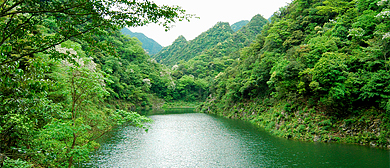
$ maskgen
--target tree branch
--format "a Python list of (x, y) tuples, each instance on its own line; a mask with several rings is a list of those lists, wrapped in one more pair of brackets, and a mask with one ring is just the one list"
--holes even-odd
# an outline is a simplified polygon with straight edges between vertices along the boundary
[(104, 131), (98, 136), (94, 138), (88, 140), (88, 141), (81, 145), (82, 146), (86, 145), (91, 142), (96, 140), (104, 135), (113, 129), (112, 125), (110, 128)]
[[(26, 21), (21, 24), (20, 24), (15, 28), (13, 32), (9, 33), (8, 34), (5, 38), (4, 35), (6, 33), (5, 29), (7, 29), (9, 25), (10, 22), (12, 22), (12, 20), (9, 20), (11, 21), (7, 23), (7, 25), (4, 30), (3, 33), (3, 38), (0, 44), (1, 45), (5, 43), (3, 42), (7, 41), (5, 40), (11, 37), (16, 31), (20, 29), (28, 23), (30, 22), (30, 20), (36, 15), (31, 15)], [(13, 14), (12, 16), (14, 16)]]
[[(1, 62), (0, 65), (2, 65), (13, 62), (17, 61), (29, 55), (45, 51), (58, 45), (70, 39), (70, 38), (78, 36), (86, 33), (96, 28), (94, 27), (90, 27), (92, 28), (88, 28), (88, 29), (81, 32), (76, 33), (62, 39), (61, 39), (57, 42), (47, 44), (41, 45), (45, 47), (31, 51), (31, 52), (20, 55), (19, 56), (7, 61)], [(46, 46), (44, 45), (48, 45)]]
[[(20, 0), (22, 1), (17, 2), (13, 5), (8, 8), (9, 9), (5, 9), (0, 13), (0, 17), (3, 17), (3, 15), (6, 16), (4, 14), (9, 11), (11, 10), (17, 6), (23, 3), (24, 1), (25, 0)], [(5, 5), (6, 1), (5, 2), (1, 5)]]
[[(15, 11), (7, 13), (5, 13), (9, 11), (9, 10), (5, 12), (0, 13), (0, 17), (3, 17), (14, 14), (24, 14), (28, 13), (32, 14), (37, 13), (63, 13), (66, 11), (83, 6), (84, 6), (88, 3), (86, 2), (78, 4), (77, 4), (74, 6), (70, 6), (66, 8), (64, 8), (57, 10), (53, 9), (55, 10), (39, 10), (33, 11), (35, 10), (29, 11)], [(22, 3), (16, 4), (18, 3), (14, 4), (14, 6), (15, 8), (15, 5), (19, 5)], [(66, 14), (68, 14), (69, 13), (64, 13)], [(21, 2), (23, 2), (22, 0)]]
[(4, 0), (4, 2), (0, 5), (0, 9), (3, 9), (4, 8), (6, 3), (7, 3), (8, 0)]

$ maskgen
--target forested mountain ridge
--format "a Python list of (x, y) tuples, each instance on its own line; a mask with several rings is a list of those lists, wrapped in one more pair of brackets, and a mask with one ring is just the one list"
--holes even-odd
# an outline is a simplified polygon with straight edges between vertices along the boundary
[(136, 37), (142, 44), (142, 48), (143, 48), (149, 53), (147, 54), (153, 55), (159, 52), (163, 47), (158, 43), (154, 40), (148, 37), (142, 33), (135, 33), (131, 31), (125, 27), (121, 31), (123, 34), (128, 35), (131, 37)]
[[(202, 33), (193, 40), (188, 41), (186, 45), (182, 45), (176, 46), (178, 44), (185, 44), (183, 43), (174, 43), (170, 46), (163, 48), (160, 52), (153, 56), (158, 62), (171, 66), (177, 64), (179, 60), (187, 61), (195, 56), (212, 47), (222, 41), (223, 41), (229, 37), (234, 33), (229, 24), (229, 23), (220, 22), (205, 32)], [(182, 42), (182, 37), (179, 37), (179, 41)]]
[(237, 22), (231, 25), (232, 30), (235, 32), (236, 32), (248, 23), (249, 23), (249, 20), (243, 20), (238, 22)]
[(172, 57), (172, 56), (177, 54), (181, 52), (184, 48), (186, 48), (189, 42), (185, 39), (185, 37), (181, 35), (170, 45), (166, 47), (162, 48), (162, 50), (160, 50), (160, 52), (153, 56), (151, 56), (152, 58), (161, 63), (164, 63), (170, 65), (176, 59)]
[(237, 58), (239, 55), (239, 50), (250, 45), (256, 38), (257, 35), (261, 33), (262, 27), (268, 23), (268, 22), (264, 17), (259, 14), (254, 16), (253, 16), (251, 20), (244, 26), (236, 32), (232, 34), (229, 38), (224, 41), (222, 41), (213, 47), (208, 50), (205, 51), (206, 54), (214, 58), (222, 57), (225, 56), (229, 56), (229, 58)]
[(287, 6), (281, 9), (271, 17), (272, 22), (266, 25), (254, 43), (240, 51), (239, 58), (232, 65), (215, 77), (211, 86), (211, 96), (202, 107), (203, 112), (215, 113), (229, 117), (246, 119), (262, 126), (279, 136), (296, 139), (328, 142), (332, 141), (363, 144), (384, 147), (389, 147), (390, 133), (390, 96), (390, 73), (389, 69), (390, 33), (390, 21), (389, 12), (390, 4), (388, 0), (356, 1), (346, 0), (339, 1), (331, 0), (319, 1), (296, 0)]
[[(240, 49), (248, 45), (255, 40), (256, 35), (261, 32), (262, 28), (268, 22), (261, 15), (257, 15), (252, 18), (250, 22), (244, 26), (238, 31), (230, 35), (229, 37), (222, 41), (218, 41), (212, 46), (208, 46), (209, 49), (206, 49), (196, 55), (187, 61), (181, 60), (175, 63), (177, 64), (172, 67), (172, 77), (178, 86), (174, 91), (164, 93), (161, 97), (163, 97), (168, 100), (202, 101), (210, 94), (210, 85), (218, 74), (230, 66), (234, 61), (234, 59), (238, 59)], [(181, 48), (186, 46), (188, 43), (182, 35), (170, 46), (163, 49), (163, 51), (175, 56)], [(209, 41), (211, 40), (205, 39), (197, 38), (198, 41)], [(196, 46), (193, 48), (207, 48), (200, 46)], [(208, 34), (216, 34), (211, 31), (208, 31)], [(206, 39), (209, 36), (199, 36)], [(229, 26), (225, 22), (223, 26)], [(176, 60), (178, 57), (172, 57)], [(205, 44), (197, 44), (201, 46)], [(167, 62), (171, 61), (167, 58)]]
[(259, 34), (262, 28), (268, 21), (260, 15), (255, 15), (248, 23), (244, 24), (246, 22), (240, 23), (242, 27), (241, 27), (235, 32), (232, 30), (228, 23), (224, 23), (222, 22), (218, 23), (212, 28), (201, 34), (193, 40), (187, 42), (184, 37), (180, 36), (174, 41), (172, 45), (165, 47), (157, 54), (151, 57), (160, 62), (171, 66), (178, 63), (180, 61), (188, 61), (188, 60), (204, 53), (213, 57), (217, 57), (226, 56), (233, 52), (238, 52), (238, 50), (248, 45), (255, 40), (256, 35)]

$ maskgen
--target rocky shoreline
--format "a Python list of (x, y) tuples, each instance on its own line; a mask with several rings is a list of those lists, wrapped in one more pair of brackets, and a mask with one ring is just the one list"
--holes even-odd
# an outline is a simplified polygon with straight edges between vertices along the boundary
[(390, 138), (387, 133), (389, 129), (387, 124), (389, 119), (385, 117), (385, 115), (374, 108), (365, 110), (362, 115), (349, 117), (338, 119), (326, 115), (315, 107), (305, 107), (297, 105), (291, 105), (288, 101), (275, 104), (270, 104), (266, 101), (252, 101), (244, 103), (237, 103), (228, 108), (222, 109), (217, 107), (222, 106), (209, 101), (200, 107), (202, 112), (215, 114), (229, 118), (241, 119), (249, 121), (261, 127), (275, 135), (283, 138), (305, 141), (331, 143), (343, 143), (356, 144), (374, 147), (390, 149)]

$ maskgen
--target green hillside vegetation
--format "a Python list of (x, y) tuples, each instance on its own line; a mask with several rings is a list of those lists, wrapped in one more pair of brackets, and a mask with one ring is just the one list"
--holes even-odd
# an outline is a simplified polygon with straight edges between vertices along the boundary
[(131, 37), (136, 37), (142, 44), (142, 48), (144, 48), (147, 52), (149, 55), (153, 55), (159, 52), (163, 47), (158, 43), (154, 40), (150, 38), (149, 38), (142, 33), (136, 33), (132, 32), (128, 29), (127, 28), (123, 28), (121, 31), (123, 34), (128, 35)]
[(339, 1), (331, 0), (322, 1), (316, 0), (311, 1), (295, 0), (289, 5), (276, 12), (272, 18), (272, 22), (266, 25), (254, 43), (240, 51), (239, 59), (234, 59), (233, 63), (222, 72), (215, 77), (211, 86), (211, 95), (201, 108), (205, 112), (218, 114), (233, 118), (242, 118), (253, 122), (282, 137), (311, 141), (355, 143), (383, 147), (388, 147), (390, 140), (390, 126), (389, 122), (390, 110), (389, 90), (390, 86), (389, 60), (390, 20), (389, 12), (390, 2), (385, 0), (375, 0), (371, 1), (361, 0), (352, 1), (346, 0)]
[(226, 56), (230, 59), (237, 59), (239, 56), (239, 50), (250, 45), (256, 38), (257, 35), (261, 33), (263, 26), (267, 24), (268, 22), (265, 18), (260, 15), (255, 15), (251, 20), (249, 23), (244, 26), (238, 31), (234, 33), (227, 39), (218, 43), (218, 44), (214, 46), (210, 49), (205, 51), (204, 53), (205, 53), (213, 58), (218, 58)]
[[(200, 53), (187, 61), (181, 60), (176, 63), (178, 64), (171, 67), (171, 77), (177, 85), (174, 90), (166, 90), (167, 92), (158, 96), (170, 101), (187, 101), (203, 102), (210, 93), (210, 84), (213, 83), (215, 77), (233, 63), (234, 59), (238, 59), (240, 49), (248, 45), (255, 40), (256, 34), (260, 33), (263, 26), (268, 22), (261, 15), (257, 15), (252, 18), (250, 22), (238, 31), (232, 34), (224, 40), (217, 43), (209, 43), (215, 45), (211, 46), (194, 46), (194, 48), (209, 48), (197, 53)], [(173, 58), (176, 59), (181, 56), (179, 50), (185, 47), (188, 43), (182, 35), (171, 45), (163, 49), (164, 52), (174, 56)], [(207, 34), (218, 34), (224, 30), (223, 26), (215, 27), (207, 31)], [(202, 34), (192, 41), (212, 41), (204, 38), (210, 38), (210, 36), (205, 36)], [(194, 43), (191, 45), (206, 45), (202, 43)], [(227, 23), (219, 23), (227, 26)], [(180, 55), (174, 55), (178, 53)]]
[[(182, 50), (187, 49), (188, 43), (189, 43), (185, 38), (185, 37), (181, 35), (169, 46), (163, 48), (160, 52), (153, 56), (151, 57), (160, 63), (164, 63), (168, 65), (175, 64), (174, 60), (175, 61), (176, 61), (180, 58), (174, 58), (173, 56), (179, 57)], [(172, 61), (171, 59), (172, 57)]]
[[(171, 23), (177, 20), (189, 19), (193, 15), (188, 15), (178, 6), (160, 6), (148, 1), (121, 1), (122, 11), (112, 11), (113, 7), (117, 7), (116, 2), (107, 1), (103, 2), (99, 1), (29, 1), (3, 1), (0, 10), (0, 162), (0, 167), (73, 167), (75, 163), (85, 162), (89, 160), (89, 154), (100, 146), (95, 140), (117, 126), (124, 124), (147, 130), (150, 119), (130, 110), (136, 107), (152, 107), (153, 101), (161, 101), (155, 95), (161, 90), (160, 86), (170, 82), (170, 78), (162, 77), (163, 67), (152, 60), (142, 48), (140, 43), (137, 39), (123, 36), (119, 30), (123, 26), (140, 26), (150, 23), (162, 24), (165, 28), (169, 29)], [(138, 11), (137, 15), (131, 15), (128, 9)]]
[(247, 20), (243, 20), (238, 22), (237, 22), (231, 25), (232, 30), (235, 32), (236, 32), (248, 23), (250, 22)]
[[(106, 100), (113, 104), (117, 104), (114, 102), (123, 101), (128, 103), (124, 108), (128, 110), (134, 109), (137, 107), (153, 107), (154, 103), (150, 101), (157, 99), (153, 94), (164, 91), (165, 87), (171, 80), (160, 76), (163, 71), (164, 67), (152, 59), (149, 56), (140, 45), (138, 39), (134, 37), (132, 38), (122, 35), (122, 33), (118, 31), (111, 31), (109, 36), (106, 35), (102, 36), (96, 36), (92, 37), (97, 41), (100, 41), (111, 45), (111, 47), (115, 46), (116, 53), (112, 54), (101, 50), (94, 50), (94, 55), (91, 55), (104, 73), (108, 75), (107, 79), (108, 79), (107, 87), (109, 88), (109, 95)], [(157, 85), (163, 83), (162, 87)]]
[(216, 24), (213, 28), (211, 28), (194, 39), (188, 42), (183, 36), (179, 36), (170, 46), (165, 47), (157, 54), (151, 57), (161, 63), (170, 66), (172, 66), (179, 63), (179, 61), (187, 61), (196, 56), (207, 53), (210, 56), (214, 58), (231, 55), (229, 54), (234, 53), (238, 54), (238, 50), (248, 45), (255, 40), (257, 34), (259, 34), (262, 28), (268, 21), (260, 15), (255, 15), (251, 20), (251, 21), (244, 25), (236, 32), (232, 30), (228, 23), (221, 22)]
[(202, 33), (194, 39), (185, 43), (186, 40), (181, 36), (177, 39), (175, 41), (172, 45), (168, 47), (164, 47), (161, 51), (151, 58), (154, 58), (160, 63), (170, 66), (177, 64), (180, 60), (187, 61), (192, 58), (206, 50), (211, 48), (220, 42), (223, 41), (229, 37), (234, 33), (230, 27), (229, 23), (220, 22), (216, 24), (216, 25), (205, 32)]

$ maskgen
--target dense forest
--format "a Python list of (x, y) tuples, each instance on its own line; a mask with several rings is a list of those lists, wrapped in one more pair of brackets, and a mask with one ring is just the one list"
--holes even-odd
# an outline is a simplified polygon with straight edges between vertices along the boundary
[[(119, 5), (114, 1), (91, 1), (79, 0), (41, 1), (37, 0), (17, 1), (5, 1), (0, 2), (0, 137), (0, 167), (72, 167), (76, 164), (89, 160), (89, 153), (100, 146), (94, 141), (116, 126), (125, 124), (147, 129), (151, 120), (132, 111), (136, 107), (152, 108), (151, 102), (158, 98), (154, 95), (162, 88), (166, 88), (164, 84), (170, 82), (170, 78), (161, 76), (164, 70), (162, 66), (151, 59), (142, 47), (138, 39), (122, 35), (120, 29), (125, 26), (142, 26), (149, 23), (155, 23), (163, 25), (168, 30), (173, 22), (190, 19), (194, 15), (186, 14), (184, 10), (177, 6), (159, 6), (149, 1), (121, 1)], [(117, 9), (120, 4), (120, 11), (112, 9)]]
[[(116, 126), (124, 124), (136, 126), (147, 130), (151, 120), (132, 111), (138, 108), (149, 109), (158, 109), (170, 102), (197, 102), (199, 111), (250, 121), (281, 137), (309, 141), (352, 143), (390, 148), (390, 75), (389, 71), (390, 31), (390, 0), (296, 0), (277, 11), (269, 20), (258, 14), (249, 21), (244, 20), (233, 24), (220, 22), (194, 39), (188, 41), (181, 35), (173, 43), (155, 54), (145, 51), (139, 39), (123, 34), (123, 27), (142, 26), (149, 23), (158, 23), (168, 29), (173, 22), (193, 18), (178, 6), (159, 6), (149, 1), (121, 1), (121, 5), (111, 1), (106, 2), (78, 0), (42, 1), (35, 0), (21, 1), (6, 1), (0, 3), (0, 167), (71, 167), (76, 164), (88, 161), (90, 152), (99, 147), (95, 140), (102, 136)], [(111, 10), (122, 6), (122, 11)]]
[(249, 45), (261, 31), (263, 27), (268, 21), (260, 15), (257, 15), (252, 18), (250, 22), (242, 26), (240, 30), (234, 33), (229, 23), (220, 22), (191, 41), (187, 41), (183, 36), (179, 36), (173, 43), (172, 45), (165, 47), (157, 54), (153, 56), (157, 62), (160, 62), (171, 67), (171, 76), (173, 80), (177, 84), (174, 90), (165, 90), (169, 92), (158, 96), (164, 99), (176, 101), (179, 100), (187, 102), (193, 102), (191, 101), (201, 102), (205, 101), (206, 97), (210, 95), (210, 89), (215, 77), (233, 63), (235, 59), (239, 59), (239, 50), (244, 47)]
[(214, 78), (213, 83), (210, 87), (211, 94), (202, 106), (202, 111), (223, 115), (229, 117), (249, 120), (263, 127), (277, 135), (289, 138), (312, 141), (333, 142), (344, 142), (383, 147), (390, 147), (390, 101), (389, 97), (390, 81), (389, 65), (390, 15), (390, 2), (386, 0), (344, 0), (340, 1), (330, 0), (323, 1), (315, 0), (296, 0), (276, 13), (271, 17), (272, 22), (264, 26), (262, 31), (251, 45), (240, 50), (239, 59), (234, 59), (233, 63)]

